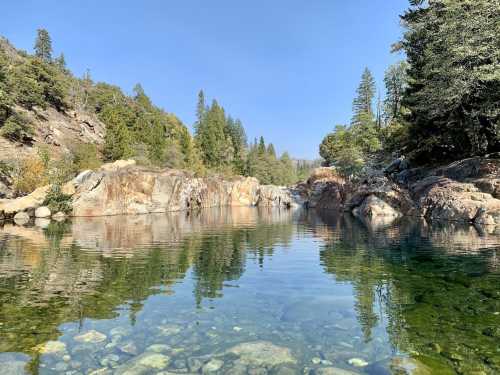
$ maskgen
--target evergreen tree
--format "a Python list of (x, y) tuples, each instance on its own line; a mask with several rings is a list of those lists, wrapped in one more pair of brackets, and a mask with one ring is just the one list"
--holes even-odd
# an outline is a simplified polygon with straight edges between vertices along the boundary
[(61, 53), (55, 60), (56, 65), (58, 66), (60, 70), (66, 73), (67, 71), (66, 62), (65, 57), (63, 53)]
[(269, 143), (267, 147), (267, 151), (266, 151), (268, 155), (274, 158), (276, 158), (276, 154), (274, 146), (272, 143)]
[(261, 136), (259, 140), (259, 142), (257, 148), (257, 153), (260, 155), (265, 155), (266, 153), (266, 146), (265, 141), (263, 136)]
[(361, 117), (366, 114), (367, 114), (373, 117), (373, 112), (372, 105), (375, 94), (376, 87), (374, 78), (372, 74), (368, 68), (365, 69), (362, 75), (360, 84), (356, 91), (357, 96), (353, 101), (353, 115), (352, 124), (357, 124), (361, 121)]
[(194, 127), (196, 131), (199, 126), (201, 126), (201, 125), (204, 120), (205, 115), (206, 111), (205, 96), (203, 90), (200, 90), (198, 94), (198, 101), (196, 109), (196, 117), (197, 119)]
[(403, 103), (409, 110), (409, 114), (406, 118), (410, 124), (409, 145), (410, 157), (419, 162), (451, 160), (473, 155), (480, 155), (500, 150), (500, 65), (499, 50), (500, 26), (500, 7), (497, 0), (452, 1), (447, 0), (413, 1), (412, 6), (401, 18), (407, 30), (400, 45), (406, 53), (409, 65), (408, 73), (409, 79)]
[(37, 36), (34, 47), (35, 51), (35, 55), (46, 62), (52, 62), (52, 42), (49, 34), (46, 29), (37, 29)]
[(408, 84), (408, 79), (407, 75), (408, 65), (406, 61), (401, 61), (390, 66), (385, 73), (384, 81), (386, 88), (386, 93), (384, 103), (384, 111), (387, 121), (397, 120), (402, 118), (404, 111), (402, 104), (403, 96)]
[(103, 151), (105, 159), (108, 161), (113, 161), (121, 159), (126, 159), (132, 155), (131, 142), (129, 131), (126, 125), (123, 121), (118, 109), (108, 106), (103, 110), (102, 118), (106, 124), (106, 129), (104, 149)]
[(207, 167), (217, 169), (221, 167), (230, 165), (233, 161), (234, 151), (230, 139), (227, 134), (225, 113), (223, 108), (218, 103), (214, 99), (210, 108), (199, 125), (196, 130), (196, 140), (199, 146), (202, 156), (204, 162)]

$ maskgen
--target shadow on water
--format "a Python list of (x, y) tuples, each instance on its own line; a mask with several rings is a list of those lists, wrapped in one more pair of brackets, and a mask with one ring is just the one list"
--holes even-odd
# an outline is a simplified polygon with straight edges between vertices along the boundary
[[(21, 353), (29, 355), (31, 373), (54, 373), (76, 369), (82, 373), (108, 366), (110, 355), (115, 355), (119, 364), (144, 351), (151, 343), (169, 343), (173, 363), (223, 352), (228, 346), (260, 339), (291, 348), (297, 361), (293, 368), (298, 372), (332, 362), (345, 370), (361, 371), (348, 361), (356, 356), (370, 363), (361, 370), (370, 374), (391, 373), (390, 358), (408, 354), (436, 373), (500, 373), (500, 274), (499, 269), (500, 229), (454, 225), (431, 225), (420, 219), (404, 219), (397, 222), (363, 222), (350, 216), (330, 212), (296, 211), (248, 208), (223, 208), (190, 213), (74, 219), (72, 223), (36, 223), (40, 226), (24, 227), (4, 224), (0, 232), (0, 354), (0, 361), (27, 360)], [(103, 331), (109, 343), (90, 347), (78, 342), (75, 336), (90, 330)], [(134, 343), (135, 350), (129, 352), (120, 348), (120, 340)], [(61, 352), (47, 350), (47, 343), (64, 343)], [(61, 361), (59, 355), (65, 354), (72, 359)], [(311, 365), (311, 357), (322, 361)]]

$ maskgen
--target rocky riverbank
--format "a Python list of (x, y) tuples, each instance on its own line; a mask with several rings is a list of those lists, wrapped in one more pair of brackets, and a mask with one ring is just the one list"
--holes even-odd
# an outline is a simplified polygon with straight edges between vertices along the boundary
[[(230, 180), (225, 180), (219, 177), (194, 177), (192, 173), (173, 169), (155, 170), (139, 166), (132, 159), (104, 165), (97, 171), (84, 171), (62, 187), (62, 192), (71, 197), (72, 212), (67, 213), (71, 216), (84, 217), (105, 216), (127, 214), (140, 214), (187, 210), (202, 208), (228, 206), (268, 206), (291, 207), (296, 205), (290, 191), (286, 188), (269, 185), (260, 185), (257, 179), (249, 177), (240, 177)], [(24, 197), (0, 200), (0, 219), (13, 219), (20, 223), (28, 222), (31, 217), (49, 218), (55, 214), (57, 218), (63, 217), (62, 213), (52, 213), (43, 204), (50, 190), (50, 186), (45, 186)]]
[(317, 170), (307, 182), (298, 187), (306, 205), (322, 209), (335, 209), (347, 211), (364, 220), (387, 222), (403, 216), (419, 216), (434, 221), (451, 221), (483, 225), (500, 225), (500, 159), (476, 157), (459, 161), (439, 168), (412, 168), (402, 159), (398, 159), (385, 170), (367, 177), (354, 184), (344, 180), (325, 168)]
[[(462, 160), (440, 168), (412, 168), (403, 160), (396, 160), (383, 172), (375, 173), (355, 183), (346, 180), (339, 176), (330, 168), (317, 168), (307, 181), (291, 188), (260, 184), (256, 178), (240, 177), (230, 180), (225, 180), (219, 177), (195, 177), (189, 172), (177, 170), (154, 170), (139, 166), (132, 160), (107, 164), (96, 171), (84, 171), (62, 187), (62, 191), (71, 197), (72, 211), (69, 216), (83, 217), (155, 213), (227, 206), (306, 207), (350, 212), (362, 220), (385, 224), (403, 216), (418, 216), (434, 221), (452, 221), (482, 225), (500, 226), (500, 158), (476, 158)], [(0, 218), (9, 219), (14, 218), (20, 223), (28, 222), (31, 217), (46, 218), (63, 218), (63, 213), (52, 213), (42, 206), (50, 189), (46, 186), (38, 189), (29, 195), (15, 199), (0, 200)]]

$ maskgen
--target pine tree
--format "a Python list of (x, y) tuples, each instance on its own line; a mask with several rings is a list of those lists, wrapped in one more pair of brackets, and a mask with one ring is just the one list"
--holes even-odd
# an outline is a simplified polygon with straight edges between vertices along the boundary
[(66, 72), (66, 64), (65, 57), (63, 53), (61, 53), (55, 60), (56, 65), (62, 70), (60, 71)]
[(200, 90), (198, 94), (198, 101), (196, 109), (196, 117), (197, 119), (194, 128), (196, 133), (197, 128), (201, 125), (204, 120), (204, 118), (206, 111), (205, 96), (203, 90)]
[(360, 122), (360, 118), (365, 114), (373, 116), (373, 111), (372, 106), (373, 100), (375, 95), (376, 87), (375, 81), (372, 74), (368, 68), (365, 69), (362, 75), (360, 84), (356, 91), (357, 96), (353, 101), (353, 115), (352, 124), (356, 124)]
[(384, 80), (386, 88), (386, 93), (384, 103), (384, 111), (387, 121), (390, 121), (401, 118), (403, 114), (403, 109), (402, 104), (404, 93), (408, 84), (408, 79), (407, 75), (408, 65), (407, 61), (402, 61), (390, 66), (385, 73)]
[(274, 158), (276, 158), (276, 154), (274, 146), (272, 143), (269, 143), (267, 147), (267, 149), (266, 151), (268, 155)]
[(500, 150), (500, 101), (499, 26), (500, 8), (496, 0), (453, 1), (445, 0), (421, 1), (413, 0), (413, 6), (401, 17), (407, 30), (400, 45), (405, 51), (409, 65), (408, 73), (409, 79), (403, 103), (410, 111), (406, 119), (410, 124), (408, 149), (414, 161), (421, 162), (452, 160), (474, 155), (482, 155)]
[(50, 36), (46, 29), (37, 29), (37, 36), (34, 47), (35, 51), (35, 55), (40, 58), (46, 62), (52, 62), (52, 44)]
[(263, 136), (261, 136), (259, 140), (259, 142), (257, 147), (257, 151), (259, 155), (265, 155), (266, 151), (266, 146), (265, 141)]
[(132, 153), (131, 146), (131, 141), (129, 131), (122, 119), (118, 109), (112, 107), (108, 107), (103, 111), (102, 118), (106, 124), (106, 129), (104, 149), (104, 156), (107, 161), (112, 161), (120, 159), (124, 159), (130, 157)]

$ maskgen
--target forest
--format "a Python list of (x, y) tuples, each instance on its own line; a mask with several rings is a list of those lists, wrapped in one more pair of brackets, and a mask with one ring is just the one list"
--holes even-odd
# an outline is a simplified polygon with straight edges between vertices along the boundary
[(323, 139), (319, 151), (326, 165), (335, 166), (344, 176), (355, 177), (370, 170), (377, 169), (395, 157), (404, 157), (415, 166), (430, 165), (471, 157), (497, 153), (500, 149), (500, 8), (497, 0), (456, 1), (452, 0), (410, 0), (410, 8), (400, 17), (404, 32), (401, 40), (392, 45), (393, 52), (402, 54), (405, 58), (387, 69), (384, 77), (385, 89), (385, 99), (375, 98), (377, 90), (375, 79), (368, 68), (363, 73), (353, 103), (352, 119), (350, 123), (339, 125)]
[(266, 143), (263, 136), (249, 143), (242, 121), (231, 116), (215, 99), (209, 105), (205, 103), (205, 93), (200, 90), (196, 110), (197, 119), (193, 135), (177, 116), (155, 105), (140, 84), (136, 84), (131, 95), (127, 95), (120, 87), (102, 82), (94, 82), (88, 70), (81, 78), (75, 76), (67, 67), (64, 53), (54, 58), (51, 36), (46, 29), (38, 29), (33, 54), (4, 47), (0, 49), (0, 135), (11, 142), (28, 145), (33, 143), (34, 127), (26, 113), (30, 111), (40, 116), (37, 111), (50, 107), (64, 114), (75, 111), (96, 116), (106, 127), (103, 145), (81, 142), (71, 146), (70, 153), (54, 158), (43, 145), (38, 145), (38, 159), (16, 160), (15, 166), (0, 161), (2, 172), (12, 175), (18, 195), (28, 193), (50, 181), (62, 181), (85, 169), (95, 169), (105, 162), (132, 158), (142, 165), (153, 167), (187, 169), (199, 176), (218, 174), (226, 178), (240, 175), (257, 177), (262, 184), (289, 185), (306, 178), (314, 162), (295, 160), (286, 152), (278, 156), (272, 143)]

